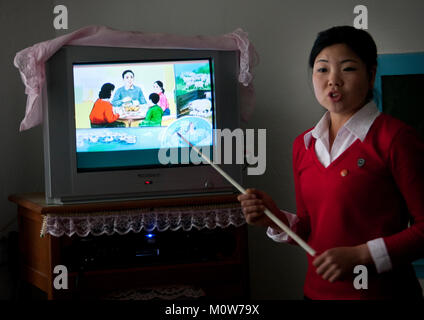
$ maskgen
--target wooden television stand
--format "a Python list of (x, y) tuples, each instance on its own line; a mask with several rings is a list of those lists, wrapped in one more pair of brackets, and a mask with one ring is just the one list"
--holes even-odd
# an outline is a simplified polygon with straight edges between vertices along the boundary
[[(209, 236), (214, 237), (220, 232), (233, 242), (233, 249), (223, 254), (212, 244), (211, 248), (215, 248), (218, 253), (205, 258), (204, 252), (199, 252), (199, 258), (191, 257), (177, 261), (168, 258), (146, 263), (142, 260), (136, 265), (103, 266), (99, 265), (89, 268), (71, 268), (68, 264), (73, 264), (78, 262), (67, 254), (73, 246), (79, 249), (72, 252), (77, 252), (89, 237), (70, 236), (64, 235), (59, 237), (47, 234), (41, 238), (40, 233), (45, 217), (51, 214), (81, 213), (100, 212), (106, 210), (119, 212), (123, 210), (140, 209), (154, 210), (161, 207), (186, 206), (197, 206), (219, 204), (228, 204), (237, 205), (236, 195), (221, 195), (166, 199), (143, 200), (64, 205), (47, 205), (41, 192), (31, 194), (11, 195), (8, 199), (18, 205), (19, 268), (20, 280), (37, 287), (47, 294), (47, 299), (68, 299), (77, 298), (102, 299), (107, 292), (135, 288), (147, 288), (177, 285), (193, 286), (202, 290), (206, 299), (218, 299), (249, 298), (249, 287), (247, 245), (247, 230), (245, 224), (237, 227), (233, 226), (225, 228), (205, 229), (198, 231), (186, 231), (185, 236), (201, 235), (205, 239)], [(53, 282), (55, 278), (54, 268), (59, 265), (65, 265), (68, 269), (68, 289), (55, 289)], [(133, 231), (123, 235), (108, 235), (93, 236), (98, 249), (102, 242), (97, 239), (124, 241), (137, 236)], [(168, 231), (160, 232), (154, 231), (163, 238), (167, 235), (173, 237), (185, 231)], [(203, 230), (208, 233), (203, 235)]]

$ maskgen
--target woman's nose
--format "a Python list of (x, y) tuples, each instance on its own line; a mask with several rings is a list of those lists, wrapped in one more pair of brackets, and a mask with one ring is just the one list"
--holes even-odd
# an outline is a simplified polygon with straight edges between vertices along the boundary
[(336, 86), (340, 86), (339, 87), (343, 85), (343, 81), (338, 72), (331, 72), (328, 81), (328, 85), (332, 87)]

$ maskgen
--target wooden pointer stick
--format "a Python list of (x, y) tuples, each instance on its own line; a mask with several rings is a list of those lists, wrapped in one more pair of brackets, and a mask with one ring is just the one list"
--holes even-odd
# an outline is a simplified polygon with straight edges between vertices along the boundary
[[(277, 225), (285, 232), (300, 246), (309, 254), (312, 256), (315, 256), (316, 252), (315, 250), (311, 248), (308, 244), (295, 233), (280, 220), (269, 210), (265, 207), (264, 213)], [(178, 136), (183, 140), (191, 147), (209, 164), (225, 178), (229, 182), (243, 194), (247, 194), (246, 190), (225, 172), (218, 166), (210, 161), (207, 157), (202, 154), (199, 149), (194, 146), (186, 139), (179, 133), (177, 132)]]

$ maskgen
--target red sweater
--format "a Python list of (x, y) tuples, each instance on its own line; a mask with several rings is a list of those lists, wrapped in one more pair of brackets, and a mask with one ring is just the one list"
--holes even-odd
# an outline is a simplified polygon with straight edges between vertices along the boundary
[[(293, 160), (297, 208), (297, 214), (300, 220), (295, 231), (319, 254), (330, 248), (342, 246), (355, 246), (380, 237), (384, 239), (393, 267), (393, 271), (377, 274), (373, 266), (368, 266), (368, 289), (356, 290), (353, 285), (354, 273), (350, 278), (332, 283), (321, 278), (312, 264), (313, 258), (308, 255), (308, 268), (304, 288), (305, 295), (313, 299), (372, 299), (417, 296), (421, 296), (421, 290), (410, 262), (424, 256), (424, 143), (418, 137), (414, 130), (402, 122), (382, 113), (374, 122), (363, 142), (358, 139), (342, 154), (326, 168), (319, 161), (315, 152), (315, 138), (305, 149), (304, 136), (307, 131), (296, 138), (293, 149)], [(408, 228), (408, 218), (413, 217), (414, 223)], [(358, 159), (366, 160), (362, 166), (358, 165)], [(343, 169), (347, 169), (347, 176), (340, 175)]]
[(90, 114), (90, 119), (91, 123), (95, 124), (99, 124), (110, 123), (114, 122), (119, 118), (119, 114), (114, 114), (112, 104), (109, 102), (101, 99), (97, 99), (93, 106), (92, 110)]

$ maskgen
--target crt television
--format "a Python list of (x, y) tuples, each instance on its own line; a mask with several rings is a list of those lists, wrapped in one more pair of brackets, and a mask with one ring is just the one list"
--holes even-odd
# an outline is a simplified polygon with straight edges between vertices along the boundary
[[(213, 161), (213, 148), (217, 143), (215, 129), (227, 129), (231, 131), (239, 127), (238, 82), (238, 53), (234, 51), (172, 49), (154, 49), (77, 46), (64, 46), (46, 62), (46, 93), (47, 101), (43, 102), (45, 177), (46, 202), (50, 204), (166, 197), (191, 196), (234, 192), (234, 188), (209, 165), (192, 161), (192, 157), (186, 158), (191, 148), (177, 135), (180, 134), (202, 150), (210, 150), (209, 155)], [(241, 183), (241, 164), (226, 164), (221, 167), (235, 180)], [(161, 160), (159, 154), (168, 156), (169, 162)], [(177, 159), (171, 157), (171, 153), (178, 155)]]

